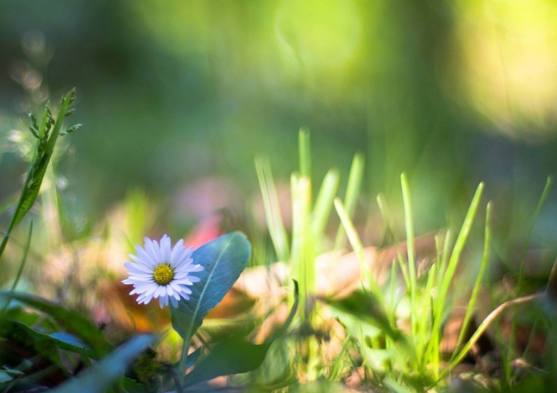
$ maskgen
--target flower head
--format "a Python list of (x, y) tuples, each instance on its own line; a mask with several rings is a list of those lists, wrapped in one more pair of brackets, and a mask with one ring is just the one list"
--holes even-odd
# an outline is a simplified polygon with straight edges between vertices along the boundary
[(166, 306), (170, 303), (175, 307), (181, 299), (189, 300), (191, 292), (190, 287), (201, 279), (191, 274), (204, 270), (201, 265), (193, 263), (192, 250), (184, 246), (183, 240), (179, 240), (172, 248), (170, 236), (164, 235), (158, 242), (148, 238), (144, 238), (144, 246), (136, 246), (136, 255), (130, 254), (131, 261), (126, 262), (125, 266), (130, 276), (122, 282), (126, 284), (133, 285), (134, 289), (129, 293), (139, 295), (136, 301), (140, 304), (148, 304), (153, 298), (158, 299), (161, 308)]

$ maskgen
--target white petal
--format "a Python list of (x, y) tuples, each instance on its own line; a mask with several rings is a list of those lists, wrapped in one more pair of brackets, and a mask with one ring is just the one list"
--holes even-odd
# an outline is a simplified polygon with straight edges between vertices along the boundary
[(145, 248), (146, 252), (150, 255), (153, 261), (153, 265), (155, 265), (158, 263), (162, 262), (159, 250), (158, 243), (148, 238), (145, 238)]
[(176, 278), (172, 281), (175, 283), (179, 285), (191, 286), (193, 284), (191, 280), (188, 276), (182, 278), (174, 277)]
[(193, 276), (189, 276), (189, 278), (193, 285), (194, 282), (195, 283), (199, 282), (202, 280), (199, 277), (195, 276), (191, 275)]
[(185, 249), (183, 245), (184, 242), (183, 239), (179, 239), (181, 240), (178, 240), (172, 249), (170, 258), (171, 262), (177, 261), (180, 254), (184, 252)]
[(184, 256), (183, 258), (175, 260), (174, 263), (174, 267), (177, 269), (184, 269), (184, 268), (188, 269), (188, 265), (189, 267), (193, 262), (193, 260), (188, 256)]
[(142, 274), (148, 274), (148, 275), (152, 274), (152, 269), (151, 269), (147, 266), (142, 265), (138, 263), (132, 263), (128, 262), (124, 264), (129, 273), (141, 275)]
[(159, 298), (159, 302), (160, 308), (166, 307), (168, 304), (168, 295), (167, 297), (166, 295)]
[(144, 282), (142, 283), (149, 283), (153, 282), (153, 277), (149, 275), (131, 275), (128, 278), (136, 283)]
[(141, 261), (150, 266), (154, 266), (155, 262), (156, 262), (153, 257), (153, 256), (149, 254), (147, 250), (142, 247), (138, 245), (137, 245), (135, 249), (137, 254)]
[(161, 255), (165, 262), (170, 262), (171, 253), (172, 251), (171, 244), (171, 240), (169, 236), (165, 234), (161, 239), (159, 243), (160, 245), (160, 249)]

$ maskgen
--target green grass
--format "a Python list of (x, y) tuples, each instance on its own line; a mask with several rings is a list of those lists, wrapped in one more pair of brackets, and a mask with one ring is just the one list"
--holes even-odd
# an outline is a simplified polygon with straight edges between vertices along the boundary
[[(400, 177), (401, 204), (393, 203), (381, 193), (374, 198), (361, 192), (364, 175), (364, 156), (356, 154), (347, 175), (332, 167), (319, 182), (312, 174), (310, 132), (302, 128), (299, 134), (299, 167), (290, 174), (291, 218), (283, 217), (288, 206), (281, 206), (269, 158), (256, 158), (255, 170), (263, 202), (267, 234), (258, 234), (254, 250), (265, 250), (272, 245), (271, 262), (252, 260), (252, 265), (264, 265), (269, 281), (279, 261), (289, 270), (281, 284), (286, 292), (269, 292), (235, 324), (224, 324), (220, 335), (200, 322), (215, 304), (205, 293), (216, 293), (219, 301), (246, 264), (250, 247), (246, 239), (241, 241), (242, 246), (224, 246), (217, 258), (208, 258), (216, 264), (224, 253), (230, 253), (219, 266), (218, 280), (207, 282), (197, 299), (204, 314), (193, 321), (187, 306), (173, 312), (173, 327), (183, 336), (183, 354), (173, 361), (162, 361), (153, 355), (171, 335), (168, 331), (158, 336), (138, 336), (122, 344), (123, 332), (115, 339), (69, 305), (57, 303), (15, 290), (22, 278), (36, 235), (31, 223), (24, 242), (16, 238), (23, 232), (15, 229), (39, 195), (40, 185), (54, 149), (46, 136), (67, 133), (61, 124), (64, 111), (59, 109), (57, 118), (46, 114), (33, 132), (38, 139), (37, 155), (5, 233), (2, 251), (12, 239), (22, 247), (17, 270), (1, 297), (0, 337), (30, 350), (33, 367), (10, 363), (0, 364), (0, 387), (5, 391), (18, 391), (53, 374), (64, 376), (59, 392), (88, 391), (142, 392), (157, 390), (195, 391), (191, 385), (217, 376), (232, 375), (233, 383), (253, 391), (310, 391), (325, 392), (341, 388), (357, 373), (360, 379), (359, 390), (385, 392), (436, 392), (450, 389), (452, 379), (468, 377), (457, 369), (486, 334), (498, 334), (497, 321), (514, 316), (508, 311), (521, 308), (535, 314), (536, 328), (544, 333), (553, 349), (557, 275), (555, 267), (545, 290), (509, 297), (495, 305), (482, 304), (482, 309), (493, 306), (480, 323), (481, 292), (493, 293), (490, 271), (496, 260), (494, 219), (500, 214), (492, 202), (484, 202), (484, 183), (480, 183), (470, 198), (467, 211), (462, 213), (460, 228), (442, 228), (429, 235), (434, 250), (425, 254), (418, 246), (424, 237), (419, 235), (412, 186), (416, 184), (404, 172)], [(519, 353), (534, 365), (524, 377), (512, 364), (518, 351), (500, 339), (490, 356), (503, 352), (498, 365), (499, 376), (482, 371), (479, 364), (472, 363), (476, 379), (471, 379), (470, 390), (527, 391), (529, 384), (544, 386), (557, 366), (556, 358), (525, 350)], [(150, 205), (142, 194), (135, 194), (126, 202), (123, 214), (130, 227), (123, 238), (127, 249), (147, 231)], [(339, 275), (352, 260), (359, 267), (353, 291), (342, 297), (318, 293), (319, 274)], [(360, 224), (373, 209), (378, 209), (381, 245), (372, 245)], [(464, 312), (450, 352), (443, 351), (447, 325), (457, 310)], [(530, 232), (551, 190), (549, 177), (525, 231)], [(276, 313), (288, 314), (260, 343), (255, 338)], [(65, 244), (74, 250), (94, 239), (92, 235)], [(326, 271), (320, 270), (319, 260), (325, 253), (333, 260)], [(36, 370), (35, 358), (48, 362)], [(70, 107), (68, 98), (63, 99), (60, 108)], [(346, 191), (341, 195), (342, 179), (346, 178)], [(516, 286), (524, 279), (521, 266)], [(471, 279), (461, 272), (477, 272)], [(108, 243), (113, 231), (101, 238)], [(178, 353), (179, 340), (171, 344)], [(259, 231), (252, 217), (250, 227)], [(243, 257), (239, 264), (236, 251)], [(154, 352), (144, 352), (149, 345)], [(384, 275), (374, 275), (380, 269)]]

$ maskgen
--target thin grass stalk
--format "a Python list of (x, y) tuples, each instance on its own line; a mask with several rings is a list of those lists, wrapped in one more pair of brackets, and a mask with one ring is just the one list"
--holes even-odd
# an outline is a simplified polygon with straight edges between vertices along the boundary
[(300, 177), (294, 174), (291, 178), (293, 226), (292, 233), (292, 243), (291, 266), (296, 278), (299, 282), (300, 292), (301, 316), (304, 321), (310, 316), (306, 313), (309, 298), (314, 291), (315, 281), (315, 260), (313, 250), (313, 239), (311, 225), (311, 184), (309, 178), (303, 176)]
[(455, 358), (450, 362), (448, 367), (442, 372), (439, 378), (440, 379), (449, 374), (463, 359), (482, 335), (489, 327), (503, 312), (512, 307), (530, 303), (541, 299), (546, 295), (543, 293), (536, 293), (507, 301), (501, 304), (488, 315), (482, 322), (471, 337), (466, 343)]
[(298, 143), (299, 151), (299, 156), (300, 174), (306, 177), (311, 178), (311, 160), (310, 139), (310, 135), (309, 130), (302, 128), (299, 131), (299, 145)]
[(352, 248), (356, 255), (360, 265), (360, 272), (364, 289), (371, 290), (374, 295), (380, 295), (380, 291), (377, 283), (373, 280), (369, 266), (365, 259), (365, 254), (363, 246), (355, 228), (343, 204), (339, 198), (335, 198), (334, 205), (341, 222), (341, 228), (343, 228), (347, 236)]
[[(343, 204), (349, 218), (352, 218), (354, 211), (355, 211), (357, 199), (359, 194), (363, 178), (364, 168), (364, 157), (360, 154), (356, 154), (353, 159), (350, 170), (346, 192)], [(345, 233), (341, 227), (338, 228), (335, 243), (335, 250), (342, 249), (345, 245), (346, 240)]]
[(279, 260), (286, 261), (289, 259), (290, 251), (289, 253), (288, 239), (283, 222), (274, 181), (269, 161), (258, 157), (255, 161), (255, 168), (261, 192), (265, 213), (266, 220), (270, 236), (276, 253)]
[(315, 205), (312, 215), (312, 228), (314, 237), (316, 242), (320, 242), (320, 239), (324, 236), (324, 232), (332, 209), (334, 199), (338, 190), (339, 182), (339, 175), (337, 170), (329, 170), (323, 180)]
[(484, 240), (483, 253), (478, 274), (477, 274), (474, 286), (466, 310), (455, 348), (454, 357), (463, 341), (473, 315), (481, 286), (490, 261), (491, 237), (491, 222), (492, 206), (491, 202), (488, 202), (486, 209)]
[[(536, 206), (530, 218), (526, 233), (526, 243), (528, 243), (531, 237), (532, 232), (535, 224), (543, 207), (551, 189), (552, 185), (552, 177), (548, 176), (545, 183), (544, 187), (537, 202)], [(519, 290), (522, 286), (524, 269), (525, 267), (525, 258), (521, 256), (520, 262), (517, 286)], [(527, 244), (524, 245), (527, 247)]]
[(439, 352), (442, 333), (443, 321), (446, 304), (446, 299), (450, 285), (454, 276), (462, 252), (466, 244), (480, 203), (484, 188), (484, 184), (480, 183), (477, 188), (472, 200), (449, 259), (446, 269), (440, 275), (439, 292), (435, 304), (434, 321), (432, 329), (432, 335), (429, 348), (431, 362), (435, 375), (438, 375), (440, 364), (440, 356)]
[(416, 337), (416, 317), (418, 317), (414, 311), (416, 310), (416, 290), (417, 282), (415, 256), (415, 242), (412, 207), (411, 200), (410, 191), (407, 179), (406, 174), (402, 172), (401, 177), (400, 176), (403, 201), (405, 221), (406, 240), (407, 250), (407, 258), (409, 281), (410, 285), (409, 289), (410, 291), (411, 319), (411, 328), (413, 337)]

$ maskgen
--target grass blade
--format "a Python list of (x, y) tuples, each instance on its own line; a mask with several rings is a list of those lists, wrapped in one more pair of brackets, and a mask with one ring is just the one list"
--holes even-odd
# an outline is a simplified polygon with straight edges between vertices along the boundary
[(29, 230), (22, 257), (16, 276), (13, 282), (9, 292), (10, 294), (7, 298), (0, 314), (3, 315), (6, 310), (9, 306), (12, 299), (12, 296), (19, 282), (26, 264), (30, 247), (32, 237), (33, 229), (33, 223), (32, 220), (29, 226)]
[[(405, 222), (407, 253), (407, 258), (410, 298), (410, 303), (412, 311), (416, 309), (416, 285), (417, 278), (416, 274), (415, 251), (415, 241), (413, 221), (413, 216), (410, 193), (409, 187), (406, 174), (402, 173), (400, 177), (403, 201)], [(411, 315), (411, 329), (414, 337), (416, 336), (417, 324), (416, 318), (418, 313), (412, 312)]]
[(305, 128), (301, 128), (299, 131), (299, 149), (300, 171), (301, 175), (306, 177), (311, 178), (311, 160), (310, 139), (310, 135), (309, 130)]
[(443, 372), (440, 377), (441, 378), (445, 376), (458, 365), (482, 335), (497, 318), (507, 309), (516, 306), (526, 304), (543, 299), (545, 295), (544, 293), (538, 293), (518, 298), (502, 303), (487, 316), (478, 327), (472, 336), (454, 358)]
[(455, 355), (463, 340), (466, 333), (475, 308), (476, 303), (483, 280), (483, 278), (488, 267), (490, 259), (491, 237), (491, 213), (492, 207), (491, 202), (488, 202), (486, 210), (484, 241), (484, 246), (482, 258), (479, 271), (477, 275), (472, 293), (466, 311), (464, 319), (461, 326), (454, 354)]
[(347, 211), (340, 199), (336, 198), (334, 202), (335, 208), (340, 219), (342, 228), (343, 228), (356, 255), (360, 265), (360, 273), (364, 288), (372, 290), (376, 295), (380, 292), (376, 282), (373, 279), (368, 264), (365, 259), (365, 255), (363, 246), (355, 228), (352, 223)]
[(263, 201), (267, 225), (278, 259), (286, 262), (289, 258), (289, 250), (287, 236), (280, 209), (279, 201), (270, 165), (268, 161), (260, 158), (255, 160), (255, 167)]
[[(346, 193), (343, 203), (348, 216), (351, 218), (355, 210), (357, 200), (360, 190), (363, 178), (364, 166), (364, 159), (362, 154), (356, 154), (353, 159), (350, 170)], [(342, 228), (338, 228), (335, 244), (335, 250), (338, 250), (344, 247), (345, 241), (345, 234)]]
[(317, 241), (322, 237), (333, 206), (333, 202), (337, 192), (339, 183), (339, 175), (337, 170), (330, 170), (326, 175), (322, 183), (316, 202), (312, 217), (312, 227), (314, 236)]
[(451, 254), (448, 260), (446, 270), (440, 271), (440, 280), (438, 296), (435, 303), (434, 316), (434, 321), (432, 329), (431, 338), (429, 342), (429, 349), (431, 356), (431, 362), (434, 370), (434, 374), (438, 375), (440, 364), (440, 356), (439, 352), (442, 333), (442, 328), (448, 290), (454, 276), (462, 252), (466, 244), (483, 194), (484, 184), (480, 183), (477, 188), (472, 200)]

